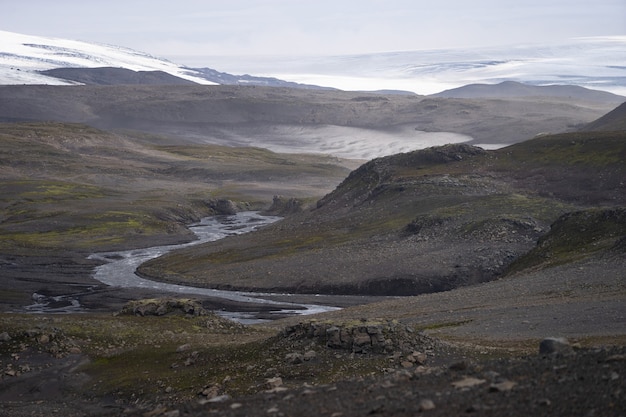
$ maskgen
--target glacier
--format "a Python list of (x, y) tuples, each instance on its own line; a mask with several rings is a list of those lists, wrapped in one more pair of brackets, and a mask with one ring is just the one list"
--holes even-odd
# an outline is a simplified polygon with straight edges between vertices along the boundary
[(505, 81), (516, 81), (533, 85), (576, 85), (592, 89), (607, 91), (619, 95), (626, 95), (626, 36), (577, 38), (565, 43), (544, 45), (530, 44), (483, 48), (405, 51), (335, 56), (277, 56), (264, 58), (254, 57), (219, 56), (207, 57), (211, 64), (229, 72), (250, 71), (259, 76), (270, 76), (299, 83), (320, 85), (354, 91), (391, 90), (407, 91), (424, 95), (434, 94), (449, 89), (477, 83), (495, 84)]

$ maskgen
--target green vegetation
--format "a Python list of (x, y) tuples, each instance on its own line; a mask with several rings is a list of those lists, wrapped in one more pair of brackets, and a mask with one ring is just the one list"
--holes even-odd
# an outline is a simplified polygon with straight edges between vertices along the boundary
[[(139, 399), (156, 401), (175, 398), (177, 402), (195, 399), (207, 387), (219, 385), (221, 391), (234, 396), (248, 394), (268, 389), (265, 384), (267, 378), (281, 375), (285, 386), (299, 386), (303, 383), (322, 384), (354, 376), (380, 372), (390, 362), (385, 355), (352, 357), (348, 354), (339, 354), (317, 343), (305, 340), (295, 341), (276, 336), (275, 330), (259, 327), (245, 327), (213, 315), (192, 317), (177, 315), (154, 317), (87, 315), (61, 315), (46, 317), (13, 314), (0, 316), (0, 327), (11, 336), (10, 342), (0, 343), (0, 355), (9, 357), (19, 346), (28, 345), (37, 351), (63, 356), (71, 352), (82, 352), (92, 359), (79, 370), (90, 376), (90, 383), (83, 387), (83, 391), (100, 396), (111, 395), (129, 400)], [(285, 359), (287, 354), (295, 352), (303, 353), (312, 350), (317, 354), (315, 361), (291, 365)]]
[(77, 124), (51, 123), (27, 123), (23, 124), (0, 124), (0, 165), (4, 168), (0, 174), (0, 250), (5, 253), (27, 254), (32, 250), (51, 250), (97, 251), (159, 243), (171, 243), (186, 239), (190, 234), (183, 226), (211, 213), (210, 200), (220, 198), (235, 199), (250, 209), (266, 207), (277, 190), (275, 183), (287, 181), (303, 184), (302, 190), (292, 187), (291, 191), (308, 198), (311, 192), (321, 193), (319, 187), (330, 187), (346, 175), (347, 170), (337, 158), (305, 155), (281, 155), (261, 149), (203, 145), (168, 144), (168, 139), (152, 135), (130, 133), (116, 134)]
[[(626, 162), (626, 131), (622, 132), (581, 132), (539, 137), (510, 146), (497, 152), (498, 158), (496, 165), (508, 164), (516, 164), (519, 169), (526, 169), (538, 165), (554, 169), (556, 165), (578, 168), (589, 169), (619, 165), (623, 166)], [(512, 165), (507, 166), (514, 169)]]

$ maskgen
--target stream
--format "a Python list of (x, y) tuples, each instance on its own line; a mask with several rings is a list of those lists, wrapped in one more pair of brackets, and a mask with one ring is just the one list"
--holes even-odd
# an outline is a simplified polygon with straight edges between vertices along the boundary
[[(88, 257), (105, 263), (95, 268), (93, 278), (109, 286), (129, 288), (145, 288), (172, 293), (217, 297), (234, 301), (247, 303), (284, 305), (292, 305), (294, 309), (278, 309), (274, 311), (277, 315), (294, 314), (311, 314), (339, 309), (337, 307), (279, 302), (264, 297), (270, 297), (275, 294), (216, 290), (154, 281), (142, 278), (135, 274), (136, 268), (142, 263), (160, 256), (173, 250), (220, 239), (230, 236), (251, 232), (264, 225), (270, 224), (282, 218), (274, 216), (264, 216), (256, 212), (248, 211), (230, 215), (213, 216), (205, 218), (200, 222), (189, 227), (196, 235), (198, 239), (188, 243), (175, 245), (160, 246), (122, 251), (107, 252), (93, 254)], [(255, 318), (255, 312), (239, 312), (215, 311), (220, 315), (247, 324), (256, 323), (266, 321)]]

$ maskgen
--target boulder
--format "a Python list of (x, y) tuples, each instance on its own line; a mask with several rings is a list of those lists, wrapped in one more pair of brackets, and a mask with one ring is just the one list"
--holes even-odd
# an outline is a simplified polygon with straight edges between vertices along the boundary
[(541, 341), (539, 347), (539, 354), (564, 354), (573, 352), (573, 348), (565, 338), (546, 338)]

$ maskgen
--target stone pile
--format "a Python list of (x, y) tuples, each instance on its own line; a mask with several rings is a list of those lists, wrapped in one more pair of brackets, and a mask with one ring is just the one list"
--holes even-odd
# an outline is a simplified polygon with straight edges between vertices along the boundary
[(399, 351), (409, 353), (417, 350), (432, 349), (435, 342), (426, 335), (396, 321), (388, 320), (372, 321), (364, 320), (348, 323), (336, 323), (313, 320), (286, 327), (282, 333), (282, 337), (295, 338), (304, 338), (313, 339), (319, 343), (331, 349), (346, 350), (356, 353), (383, 353), (387, 354)]

